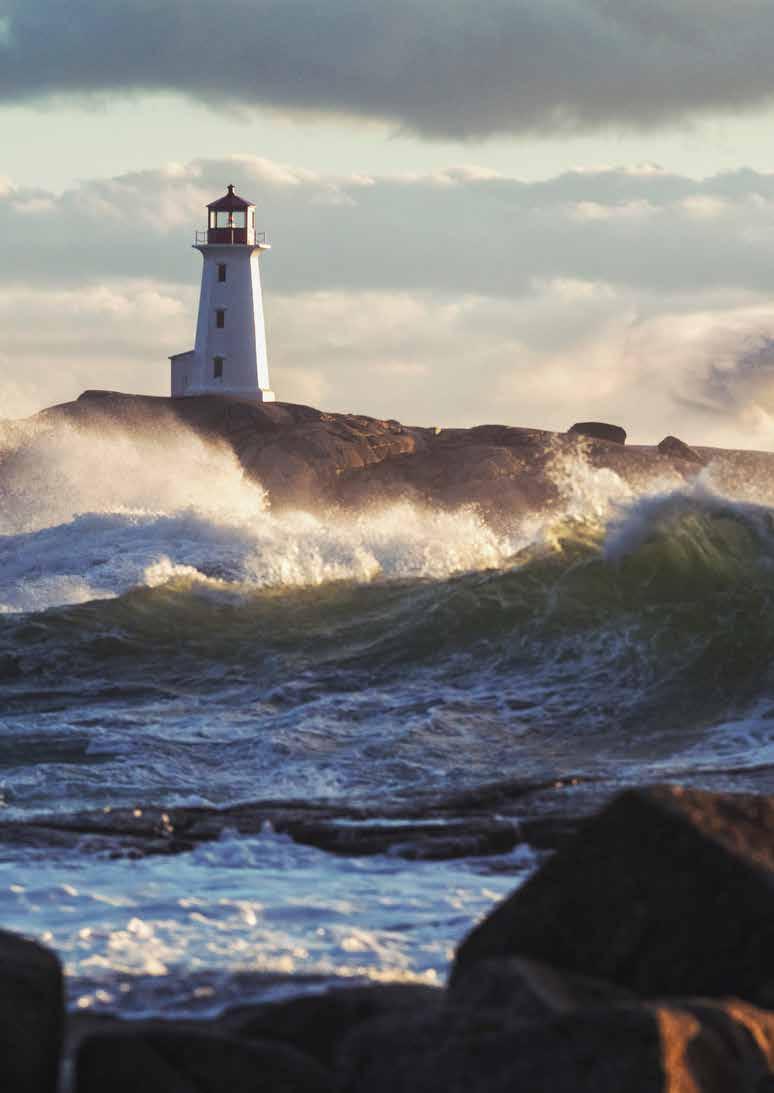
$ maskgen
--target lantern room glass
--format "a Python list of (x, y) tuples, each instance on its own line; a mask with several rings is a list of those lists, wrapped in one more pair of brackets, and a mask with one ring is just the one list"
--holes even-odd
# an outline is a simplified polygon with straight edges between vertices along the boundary
[(209, 216), (209, 228), (227, 228), (244, 229), (247, 225), (247, 216), (245, 210), (237, 210), (231, 211), (221, 210), (217, 211), (211, 210)]

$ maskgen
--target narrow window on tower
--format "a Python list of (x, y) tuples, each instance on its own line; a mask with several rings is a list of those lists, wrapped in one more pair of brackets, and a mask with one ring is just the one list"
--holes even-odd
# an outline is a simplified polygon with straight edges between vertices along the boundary
[(219, 329), (223, 329), (225, 326), (225, 309), (216, 309), (216, 327)]
[(226, 264), (218, 264), (218, 282), (222, 283), (226, 282)]
[(222, 379), (223, 375), (224, 358), (221, 356), (215, 356), (213, 360), (213, 379)]

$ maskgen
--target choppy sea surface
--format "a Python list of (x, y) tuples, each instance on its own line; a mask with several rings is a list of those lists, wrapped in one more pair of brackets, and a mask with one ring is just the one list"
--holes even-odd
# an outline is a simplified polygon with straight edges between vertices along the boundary
[[(30, 433), (17, 428), (0, 435), (0, 821), (87, 809), (292, 800), (337, 801), (377, 808), (433, 791), (471, 789), (504, 778), (598, 777), (621, 785), (677, 777), (698, 783), (718, 775), (742, 789), (774, 765), (774, 514), (770, 484), (746, 482), (731, 494), (718, 488), (710, 465), (692, 485), (667, 476), (632, 488), (613, 473), (558, 456), (554, 471), (562, 498), (550, 511), (487, 522), (472, 508), (451, 513), (404, 505), (351, 513), (272, 512), (259, 485), (246, 481), (232, 456), (189, 435), (109, 440), (63, 428)], [(477, 918), (526, 876), (537, 858), (527, 845), (503, 857), (424, 862), (383, 855), (350, 858), (299, 845), (269, 829), (251, 838), (231, 832), (184, 855), (133, 860), (75, 846), (44, 849), (0, 844), (0, 925), (43, 939), (65, 960), (71, 1006), (130, 1014), (214, 1012), (233, 1001), (280, 996), (334, 981), (370, 978), (442, 983), (454, 945)]]

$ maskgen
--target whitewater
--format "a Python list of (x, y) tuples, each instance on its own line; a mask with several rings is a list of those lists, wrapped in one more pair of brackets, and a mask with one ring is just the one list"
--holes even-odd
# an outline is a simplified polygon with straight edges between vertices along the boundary
[[(688, 485), (676, 474), (633, 485), (575, 454), (558, 453), (550, 470), (560, 499), (543, 511), (486, 517), (473, 506), (456, 510), (405, 503), (349, 510), (273, 511), (260, 484), (246, 478), (232, 452), (181, 428), (152, 438), (17, 424), (0, 435), (0, 822), (122, 808), (229, 807), (240, 802), (326, 802), (331, 808), (420, 809), (429, 795), (473, 794), (503, 778), (612, 787), (668, 778), (724, 788), (766, 788), (774, 762), (774, 509), (766, 481), (721, 488), (709, 465)], [(534, 868), (544, 850), (522, 841), (507, 853), (416, 861), (390, 853), (346, 856), (296, 842), (267, 826), (251, 836), (224, 827), (217, 839), (171, 858), (112, 853), (83, 839), (42, 847), (0, 842), (0, 913), (3, 925), (40, 938), (63, 956), (73, 1008), (130, 1014), (217, 1012), (233, 1002), (287, 995), (345, 979), (443, 981), (453, 947), (476, 920)]]

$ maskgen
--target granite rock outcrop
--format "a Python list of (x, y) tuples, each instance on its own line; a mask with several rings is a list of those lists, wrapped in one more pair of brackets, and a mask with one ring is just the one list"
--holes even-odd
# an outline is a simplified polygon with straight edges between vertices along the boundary
[(33, 426), (36, 432), (64, 425), (97, 433), (104, 441), (114, 432), (159, 439), (166, 431), (183, 428), (234, 452), (246, 474), (263, 485), (272, 506), (317, 509), (330, 506), (359, 507), (405, 500), (449, 508), (476, 505), (486, 517), (537, 510), (558, 500), (562, 487), (562, 459), (581, 457), (593, 468), (608, 468), (634, 487), (653, 480), (691, 480), (709, 462), (720, 485), (773, 472), (774, 454), (689, 447), (679, 441), (654, 447), (624, 444), (625, 431), (618, 426), (575, 425), (568, 433), (502, 425), (451, 428), (414, 426), (353, 413), (329, 413), (306, 406), (284, 403), (257, 404), (213, 396), (179, 399), (133, 395), (104, 391), (86, 391), (75, 401), (48, 408), (34, 417), (5, 427)]

